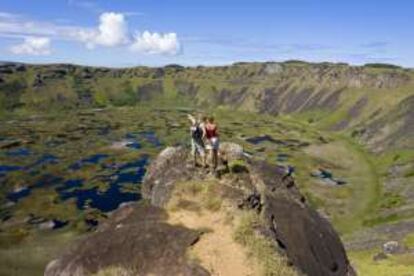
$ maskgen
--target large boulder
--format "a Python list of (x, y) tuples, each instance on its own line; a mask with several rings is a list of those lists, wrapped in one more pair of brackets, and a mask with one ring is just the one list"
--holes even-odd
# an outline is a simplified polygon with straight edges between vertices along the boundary
[(188, 248), (198, 240), (200, 233), (181, 226), (171, 225), (165, 222), (167, 215), (162, 209), (144, 204), (129, 204), (115, 211), (106, 223), (99, 227), (96, 232), (83, 238), (69, 249), (60, 257), (50, 262), (45, 271), (45, 276), (76, 276), (89, 275), (104, 269), (117, 267), (126, 268), (126, 275), (195, 275), (204, 276), (210, 274), (200, 266), (188, 260), (185, 255)]
[(148, 199), (155, 206), (163, 206), (168, 202), (175, 183), (181, 180), (191, 179), (195, 176), (191, 173), (194, 171), (187, 168), (188, 151), (181, 147), (166, 147), (150, 165), (144, 178), (143, 184), (141, 189), (143, 197)]
[(219, 151), (222, 160), (226, 160), (228, 162), (235, 161), (233, 160), (243, 159), (245, 158), (245, 154), (243, 148), (243, 147), (238, 144), (230, 142), (222, 142), (220, 146), (220, 153)]
[(251, 175), (253, 182), (260, 192), (262, 203), (262, 214), (265, 220), (266, 226), (279, 248), (286, 252), (287, 256), (291, 263), (297, 267), (307, 275), (313, 276), (348, 275), (353, 275), (354, 273), (349, 263), (344, 247), (335, 231), (329, 222), (306, 204), (306, 200), (300, 193), (296, 187), (292, 178), (285, 175), (270, 164), (263, 162), (252, 163), (251, 170)]
[(405, 252), (406, 250), (403, 245), (402, 245), (397, 241), (389, 241), (383, 244), (383, 253), (388, 254), (400, 254)]

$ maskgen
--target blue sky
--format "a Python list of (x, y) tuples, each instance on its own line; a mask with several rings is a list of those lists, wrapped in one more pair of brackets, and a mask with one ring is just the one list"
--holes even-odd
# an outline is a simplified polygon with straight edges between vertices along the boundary
[(98, 0), (63, 0), (45, 1), (12, 0), (0, 2), (0, 60), (18, 61), (35, 63), (66, 62), (91, 65), (119, 67), (141, 65), (156, 66), (173, 63), (188, 65), (218, 65), (241, 61), (281, 61), (289, 59), (301, 59), (311, 61), (347, 62), (353, 64), (379, 62), (399, 64), (408, 67), (414, 67), (414, 1), (359, 0), (336, 1), (330, 0), (250, 0), (240, 1), (212, 0), (207, 1), (197, 0), (124, 0), (120, 1)]

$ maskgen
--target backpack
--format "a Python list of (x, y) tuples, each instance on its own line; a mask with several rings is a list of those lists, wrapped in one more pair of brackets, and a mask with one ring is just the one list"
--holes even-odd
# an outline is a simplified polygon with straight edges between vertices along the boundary
[(192, 130), (192, 138), (195, 140), (201, 140), (203, 135), (203, 131), (199, 124), (197, 124)]

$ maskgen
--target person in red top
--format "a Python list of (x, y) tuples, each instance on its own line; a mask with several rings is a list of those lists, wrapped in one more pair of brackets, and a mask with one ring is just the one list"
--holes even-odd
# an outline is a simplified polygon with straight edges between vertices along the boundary
[(216, 171), (218, 163), (219, 138), (218, 129), (217, 125), (214, 120), (214, 117), (209, 117), (206, 124), (205, 125), (205, 137), (207, 141), (207, 145), (206, 147), (209, 151), (210, 152), (213, 166), (213, 170)]

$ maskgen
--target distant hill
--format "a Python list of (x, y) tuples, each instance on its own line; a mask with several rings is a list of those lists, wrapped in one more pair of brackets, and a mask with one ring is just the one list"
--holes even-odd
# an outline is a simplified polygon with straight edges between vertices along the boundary
[(117, 69), (81, 66), (66, 64), (34, 65), (6, 62), (0, 62), (0, 111), (4, 113), (21, 109), (38, 112), (56, 109), (134, 105), (141, 102), (151, 102), (157, 104), (177, 104), (207, 108), (226, 107), (262, 113), (279, 114), (289, 114), (322, 128), (337, 131), (347, 131), (353, 136), (367, 143), (370, 148), (379, 151), (388, 148), (401, 148), (412, 147), (414, 142), (414, 71), (389, 64), (368, 64), (364, 66), (350, 66), (344, 63), (311, 63), (295, 60), (278, 63), (274, 62), (258, 63), (238, 63), (228, 66), (206, 67), (185, 67), (178, 65), (170, 65), (160, 68), (140, 67)]

